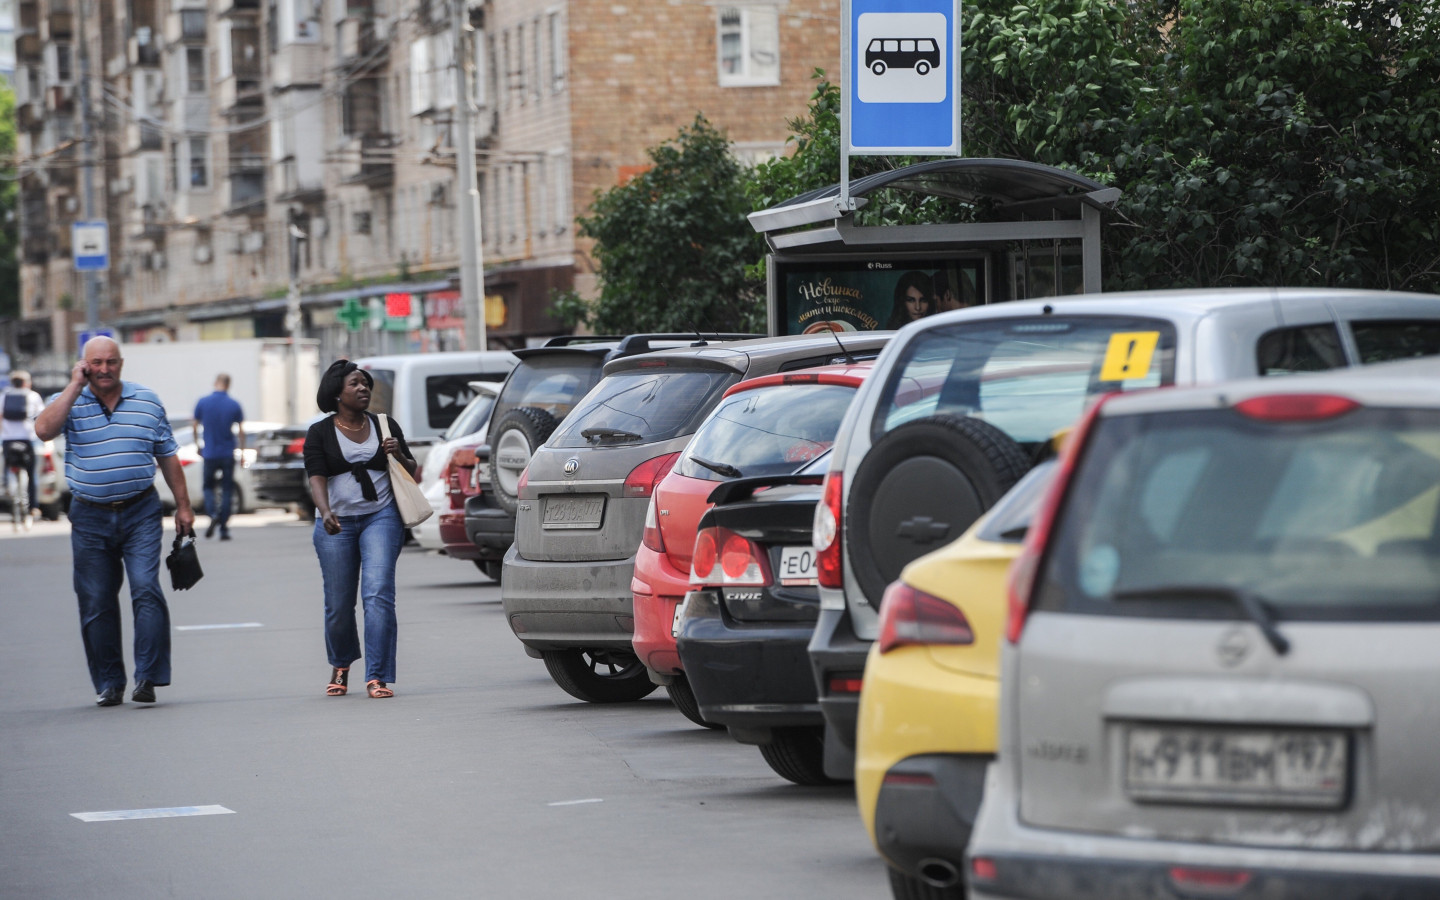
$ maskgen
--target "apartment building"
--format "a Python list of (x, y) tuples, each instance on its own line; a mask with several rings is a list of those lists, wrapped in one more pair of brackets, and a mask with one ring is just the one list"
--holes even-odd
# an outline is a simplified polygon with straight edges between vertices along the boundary
[[(815, 68), (839, 69), (839, 0), (639, 0), (623, 3), (588, 0), (470, 0), (457, 41), (453, 7), (439, 0), (16, 0), (17, 118), (21, 156), (22, 316), (18, 333), (21, 357), (67, 357), (86, 318), (86, 279), (74, 271), (69, 229), (78, 218), (104, 219), (110, 225), (110, 267), (98, 280), (100, 319), (128, 341), (285, 336), (288, 291), (293, 279), (301, 296), (300, 331), (332, 354), (463, 348), (463, 312), (459, 305), (455, 127), (458, 62), (473, 100), (487, 332), (491, 346), (514, 347), (564, 330), (547, 312), (555, 290), (595, 291), (594, 265), (574, 225), (596, 195), (646, 166), (646, 148), (670, 138), (699, 112), (728, 133), (740, 155), (757, 160), (783, 151), (788, 119), (804, 114)], [(84, 108), (94, 134), (87, 192)], [(88, 104), (80, 87), (81, 69), (90, 72)]]

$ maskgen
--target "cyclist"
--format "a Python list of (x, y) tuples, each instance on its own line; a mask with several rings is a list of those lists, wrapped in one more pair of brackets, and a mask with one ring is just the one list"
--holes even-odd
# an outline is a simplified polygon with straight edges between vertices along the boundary
[(43, 398), (30, 388), (30, 374), (23, 370), (15, 370), (10, 373), (10, 388), (4, 391), (0, 404), (4, 416), (0, 420), (0, 441), (3, 445), (6, 470), (13, 464), (22, 465), (28, 473), (28, 508), (31, 519), (38, 517), (37, 449), (39, 444), (34, 425), (35, 418), (44, 408)]

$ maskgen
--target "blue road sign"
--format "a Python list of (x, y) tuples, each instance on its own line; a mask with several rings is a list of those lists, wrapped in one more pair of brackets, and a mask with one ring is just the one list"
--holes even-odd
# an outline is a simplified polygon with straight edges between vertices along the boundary
[(114, 330), (107, 327), (102, 327), (92, 330), (85, 330), (78, 333), (77, 340), (77, 346), (83, 348), (86, 343), (93, 338), (98, 337), (106, 337), (116, 341)]
[(108, 269), (108, 224), (104, 221), (78, 221), (72, 224), (72, 251), (75, 270), (83, 272), (92, 271), (102, 271)]
[(849, 0), (849, 151), (856, 154), (958, 155), (960, 150), (959, 55), (959, 0)]

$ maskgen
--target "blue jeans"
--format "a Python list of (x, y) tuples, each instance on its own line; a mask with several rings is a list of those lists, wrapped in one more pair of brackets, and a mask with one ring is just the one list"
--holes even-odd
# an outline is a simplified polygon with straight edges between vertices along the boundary
[(362, 655), (355, 615), (357, 588), (363, 600), (365, 636), (366, 681), (378, 680), (387, 683), (394, 682), (397, 637), (395, 569), (404, 540), (404, 527), (394, 503), (369, 515), (340, 516), (341, 532), (332, 536), (325, 531), (322, 518), (317, 517), (312, 537), (323, 576), (326, 648), (331, 667), (346, 668)]
[[(202, 493), (206, 511), (219, 526), (223, 534), (228, 528), (228, 520), (231, 513), (234, 488), (234, 457), (218, 459), (205, 458), (203, 462), (202, 479)], [(219, 481), (218, 487), (216, 483), (217, 477)]]
[(146, 498), (120, 511), (93, 507), (77, 499), (72, 502), (68, 516), (71, 528), (74, 589), (78, 599), (83, 642), (92, 681), (97, 693), (111, 687), (126, 687), (123, 652), (119, 593), (123, 577), (128, 577), (134, 620), (135, 681), (149, 680), (160, 687), (171, 683), (169, 611), (159, 581), (163, 525), (161, 501), (153, 490)]
[[(22, 460), (28, 475), (28, 509), (38, 509), (38, 486), (37, 471), (40, 448), (39, 442), (30, 441), (8, 440), (4, 442), (7, 452), (5, 463), (7, 470), (6, 475), (8, 479), (8, 469), (11, 453)], [(28, 445), (29, 453), (24, 452)], [(16, 445), (12, 451), (11, 444)]]

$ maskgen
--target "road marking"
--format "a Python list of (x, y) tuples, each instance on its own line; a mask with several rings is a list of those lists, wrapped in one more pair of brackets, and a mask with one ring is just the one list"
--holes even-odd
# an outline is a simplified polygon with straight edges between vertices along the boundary
[(71, 816), (86, 822), (94, 822), (139, 819), (234, 814), (234, 811), (219, 805), (107, 811), (72, 813)]
[(176, 631), (209, 630), (231, 629), (246, 628), (254, 628), (263, 627), (263, 624), (258, 622), (246, 622), (242, 623), (230, 623), (199, 625), (176, 626)]
[(547, 804), (547, 806), (554, 807), (578, 805), (584, 804), (599, 803), (603, 802), (603, 798), (590, 798), (565, 801), (552, 802)]

